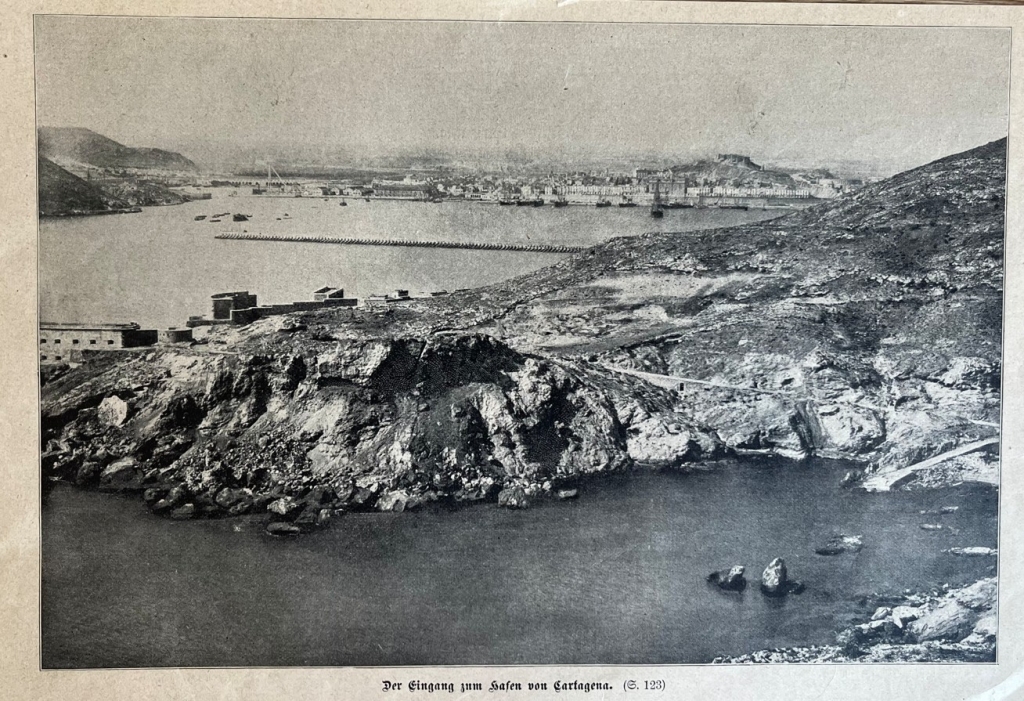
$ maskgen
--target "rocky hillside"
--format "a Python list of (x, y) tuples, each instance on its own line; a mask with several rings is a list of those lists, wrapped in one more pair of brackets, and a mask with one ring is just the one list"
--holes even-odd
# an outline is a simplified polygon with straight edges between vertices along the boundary
[(45, 158), (39, 157), (38, 162), (38, 211), (40, 216), (62, 216), (111, 212), (134, 207), (179, 204), (188, 200), (186, 196), (159, 184), (133, 178), (124, 179), (108, 178), (101, 180), (87, 181), (71, 173)]
[(126, 202), (111, 196), (98, 187), (72, 174), (45, 158), (39, 157), (38, 162), (38, 209), (40, 216), (52, 216), (101, 212), (120, 209), (128, 206)]
[(197, 170), (195, 163), (178, 153), (154, 148), (139, 148), (126, 146), (88, 129), (73, 127), (40, 127), (38, 131), (38, 143), (39, 155), (62, 165), (76, 164), (109, 170), (128, 169), (182, 171), (193, 172)]
[[(324, 510), (343, 508), (403, 509), (429, 501), (497, 499), (509, 506), (524, 506), (532, 494), (564, 488), (581, 475), (617, 470), (629, 464), (629, 440), (622, 416), (672, 413), (669, 395), (634, 380), (594, 377), (583, 364), (522, 354), (487, 336), (456, 334), (420, 339), (358, 334), (331, 337), (316, 329), (270, 326), (281, 319), (262, 322), (230, 339), (233, 350), (156, 351), (146, 354), (103, 355), (44, 386), (45, 474), (113, 491), (144, 490), (156, 509), (180, 517), (265, 509), (311, 526)], [(711, 435), (679, 419), (672, 429), (672, 461), (716, 456), (721, 447)]]
[[(677, 467), (731, 452), (772, 452), (796, 458), (812, 454), (859, 459), (866, 469), (886, 472), (995, 433), (999, 407), (1005, 145), (1002, 141), (919, 168), (822, 206), (771, 221), (712, 232), (658, 234), (613, 240), (543, 270), (493, 287), (378, 310), (326, 310), (269, 318), (241, 328), (217, 327), (206, 345), (103, 355), (49, 380), (43, 388), (44, 474), (110, 490), (143, 490), (156, 511), (180, 517), (268, 509), (281, 533), (313, 525), (337, 508), (402, 509), (428, 501), (494, 499), (513, 507), (547, 491), (570, 496), (576, 479), (639, 463)], [(995, 457), (982, 451), (951, 460), (917, 477), (920, 484), (966, 479), (996, 481)]]
[(687, 177), (692, 181), (725, 182), (740, 186), (772, 185), (783, 187), (794, 187), (798, 185), (789, 174), (782, 172), (764, 168), (744, 156), (728, 155), (712, 161), (702, 160), (672, 167), (672, 173), (678, 178)]
[[(998, 423), (1002, 308), (1005, 164), (1005, 139), (902, 174), (826, 204), (767, 222), (717, 231), (618, 239), (534, 274), (479, 292), (449, 311), (448, 324), (490, 330), (520, 350), (585, 358), (604, 366), (690, 379), (674, 409), (714, 428), (728, 446), (741, 450), (772, 451), (796, 457), (811, 454), (861, 459), (872, 469), (897, 469), (965, 443), (992, 436)], [(975, 453), (943, 464), (931, 473), (938, 480), (957, 476), (995, 481), (994, 457)]]
[(106, 179), (98, 184), (105, 194), (124, 202), (133, 207), (144, 206), (159, 206), (180, 204), (190, 200), (186, 195), (158, 183), (136, 178), (119, 178), (117, 179)]

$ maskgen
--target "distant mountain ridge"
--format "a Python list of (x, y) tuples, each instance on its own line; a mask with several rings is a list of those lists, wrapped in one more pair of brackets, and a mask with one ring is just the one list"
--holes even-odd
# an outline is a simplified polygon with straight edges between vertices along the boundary
[(85, 128), (75, 127), (39, 127), (38, 132), (39, 155), (59, 165), (79, 164), (97, 168), (184, 171), (194, 172), (199, 169), (194, 162), (178, 153), (155, 148), (139, 148), (127, 146)]

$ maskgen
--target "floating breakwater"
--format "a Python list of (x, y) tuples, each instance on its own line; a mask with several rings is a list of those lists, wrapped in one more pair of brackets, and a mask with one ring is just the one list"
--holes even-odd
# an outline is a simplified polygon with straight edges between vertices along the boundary
[(428, 247), (437, 248), (509, 251), (551, 253), (574, 253), (582, 251), (585, 247), (557, 245), (533, 244), (505, 244), (478, 242), (457, 242), (387, 239), (341, 238), (305, 235), (277, 235), (254, 233), (225, 233), (216, 235), (215, 239), (228, 240), (276, 241), (308, 243), (387, 246)]

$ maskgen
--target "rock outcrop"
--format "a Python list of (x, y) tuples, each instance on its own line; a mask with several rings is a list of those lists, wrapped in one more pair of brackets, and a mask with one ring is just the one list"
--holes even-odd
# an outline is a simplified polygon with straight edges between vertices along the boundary
[[(253, 338), (262, 352), (210, 353), (202, 346), (99, 357), (48, 383), (44, 390), (44, 431), (47, 444), (46, 477), (65, 477), (113, 491), (145, 491), (154, 510), (181, 518), (265, 511), (291, 522), (322, 508), (402, 511), (440, 500), (459, 501), (494, 500), (511, 508), (523, 508), (540, 493), (572, 498), (576, 478), (630, 467), (629, 430), (636, 418), (665, 404), (661, 395), (632, 394), (621, 382), (568, 361), (528, 356), (482, 334), (436, 335), (430, 338), (365, 336), (314, 342), (315, 329), (275, 336), (275, 346), (263, 343), (262, 330), (255, 323), (237, 343), (244, 350)], [(686, 452), (671, 457), (673, 463), (703, 458), (721, 444), (689, 422), (672, 426), (670, 435), (685, 435)]]
[(774, 558), (766, 567), (762, 574), (760, 585), (762, 593), (771, 596), (784, 596), (788, 591), (789, 583), (786, 566), (784, 560), (780, 558)]
[(835, 645), (765, 650), (742, 656), (716, 658), (715, 663), (815, 662), (938, 662), (953, 659), (972, 662), (989, 662), (995, 659), (997, 584), (995, 578), (988, 578), (939, 596), (909, 595), (901, 605), (878, 608), (869, 620), (841, 631), (837, 634)]
[(731, 591), (741, 591), (746, 588), (747, 582), (744, 576), (745, 571), (745, 567), (741, 565), (736, 565), (727, 570), (716, 571), (708, 575), (706, 580), (724, 590)]

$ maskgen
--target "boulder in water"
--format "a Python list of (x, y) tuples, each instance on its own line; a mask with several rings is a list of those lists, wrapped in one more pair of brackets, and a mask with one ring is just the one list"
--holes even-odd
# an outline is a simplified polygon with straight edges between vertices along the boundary
[(850, 487), (858, 483), (863, 477), (863, 472), (860, 470), (851, 470), (846, 472), (840, 482), (840, 487)]
[(172, 510), (170, 514), (170, 518), (176, 520), (188, 520), (194, 518), (196, 514), (196, 508), (194, 504), (188, 503)]
[(741, 565), (737, 565), (727, 570), (722, 570), (713, 572), (707, 576), (707, 581), (716, 585), (723, 590), (732, 591), (741, 591), (746, 588), (747, 583), (744, 575), (745, 567)]
[(266, 526), (266, 532), (271, 535), (280, 536), (295, 536), (301, 534), (301, 528), (291, 523), (283, 522), (272, 522)]
[(943, 551), (947, 553), (956, 556), (971, 557), (998, 556), (997, 549), (979, 546), (973, 546), (969, 547), (953, 547)]
[(855, 553), (860, 551), (863, 546), (862, 536), (856, 535), (851, 535), (837, 534), (830, 538), (824, 546), (815, 549), (815, 553), (819, 555), (828, 556), (838, 555), (847, 552)]
[(775, 558), (768, 565), (762, 574), (760, 587), (763, 594), (770, 596), (784, 596), (788, 591), (788, 586), (789, 582), (785, 563), (782, 558)]
[(529, 502), (525, 491), (523, 487), (516, 485), (503, 488), (498, 496), (498, 505), (504, 507), (512, 509), (523, 509), (528, 508)]

